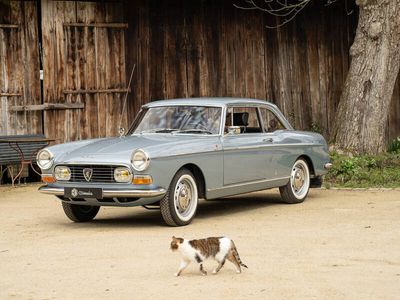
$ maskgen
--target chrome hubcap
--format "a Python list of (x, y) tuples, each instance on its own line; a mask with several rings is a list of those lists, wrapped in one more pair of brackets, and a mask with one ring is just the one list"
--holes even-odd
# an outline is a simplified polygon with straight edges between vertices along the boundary
[(178, 209), (181, 213), (185, 211), (189, 207), (191, 199), (191, 195), (190, 186), (185, 182), (183, 182), (179, 184), (177, 188), (177, 192), (178, 196), (177, 197), (178, 199), (177, 203), (178, 205)]
[(304, 181), (305, 177), (304, 170), (300, 168), (295, 168), (294, 174), (293, 177), (293, 186), (296, 191), (299, 191), (302, 187), (304, 185)]
[(174, 196), (174, 203), (176, 211), (182, 220), (189, 219), (192, 217), (196, 209), (197, 203), (197, 190), (196, 185), (192, 177), (188, 175), (183, 175), (178, 181), (175, 187)]
[(291, 184), (292, 190), (295, 196), (300, 199), (306, 196), (309, 186), (309, 171), (307, 166), (305, 162), (301, 160), (300, 160), (295, 163), (295, 164), (292, 169), (291, 176)]

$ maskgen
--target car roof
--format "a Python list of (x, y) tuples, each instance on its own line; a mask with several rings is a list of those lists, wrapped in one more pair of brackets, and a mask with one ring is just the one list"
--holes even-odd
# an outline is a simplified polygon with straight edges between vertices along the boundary
[(181, 105), (185, 105), (208, 106), (215, 106), (238, 105), (254, 104), (257, 105), (265, 105), (277, 108), (273, 103), (267, 101), (248, 98), (241, 98), (219, 97), (201, 97), (199, 98), (184, 98), (178, 99), (160, 100), (151, 102), (142, 106), (147, 107), (153, 107)]

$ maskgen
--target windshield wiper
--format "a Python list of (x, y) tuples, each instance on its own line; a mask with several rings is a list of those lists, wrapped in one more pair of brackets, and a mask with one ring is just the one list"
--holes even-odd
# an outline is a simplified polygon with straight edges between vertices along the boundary
[(153, 129), (147, 130), (140, 132), (141, 134), (146, 133), (170, 133), (178, 130), (179, 129), (165, 128), (155, 128)]
[(176, 133), (199, 133), (214, 134), (211, 131), (203, 129), (199, 129), (193, 128), (191, 129), (187, 129), (176, 131)]

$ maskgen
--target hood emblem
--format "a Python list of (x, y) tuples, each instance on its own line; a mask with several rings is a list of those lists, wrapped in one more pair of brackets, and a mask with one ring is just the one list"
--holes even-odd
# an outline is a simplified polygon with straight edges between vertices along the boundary
[(83, 175), (86, 181), (89, 182), (91, 180), (93, 173), (93, 169), (88, 168), (84, 168), (83, 171)]

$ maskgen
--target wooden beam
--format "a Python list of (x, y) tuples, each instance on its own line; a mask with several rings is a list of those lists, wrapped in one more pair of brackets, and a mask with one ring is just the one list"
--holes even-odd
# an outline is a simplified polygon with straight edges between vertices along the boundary
[(119, 88), (115, 89), (99, 89), (81, 90), (63, 90), (63, 93), (66, 94), (85, 94), (104, 93), (123, 93), (130, 92), (130, 89), (124, 88)]
[(22, 96), (22, 94), (20, 93), (0, 93), (0, 97), (7, 97), (18, 96)]
[(63, 26), (66, 27), (88, 27), (107, 28), (120, 28), (124, 29), (128, 28), (128, 23), (64, 23)]
[(19, 25), (15, 24), (0, 24), (0, 28), (10, 28), (10, 29), (14, 28), (18, 29), (19, 27)]
[(9, 111), (30, 111), (49, 110), (55, 110), (76, 109), (81, 109), (85, 108), (84, 103), (45, 103), (47, 104), (36, 105), (32, 105), (14, 106), (10, 107)]

